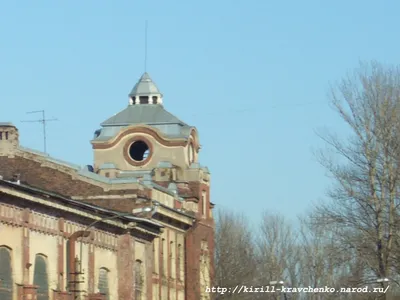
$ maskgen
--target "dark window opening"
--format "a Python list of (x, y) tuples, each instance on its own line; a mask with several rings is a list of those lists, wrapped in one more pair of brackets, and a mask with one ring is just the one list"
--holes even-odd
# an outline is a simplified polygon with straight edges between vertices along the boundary
[(3, 132), (0, 132), (0, 140), (4, 139), (3, 138)]
[(95, 139), (96, 138), (99, 137), (101, 133), (101, 129), (97, 130), (96, 130), (94, 134)]
[(129, 150), (129, 154), (132, 159), (136, 161), (143, 161), (147, 159), (150, 153), (150, 150), (148, 146), (145, 142), (141, 141), (136, 141), (130, 146)]
[(153, 100), (153, 104), (157, 104), (157, 101), (158, 97), (157, 96), (153, 96), (152, 99)]
[(37, 286), (38, 286), (37, 293), (37, 300), (48, 300), (49, 298), (49, 285), (48, 278), (47, 263), (45, 258), (41, 255), (36, 255), (34, 267), (34, 273), (33, 284)]
[(105, 177), (109, 177), (110, 175), (109, 171), (108, 173), (107, 171), (105, 174)]
[(135, 299), (138, 300), (142, 299), (142, 294), (144, 279), (142, 267), (142, 263), (140, 260), (136, 260), (135, 265), (135, 295), (136, 295)]
[(8, 140), (8, 132), (5, 132), (5, 139)]
[(104, 268), (100, 268), (99, 276), (99, 280), (98, 287), (100, 293), (104, 295), (107, 300), (109, 300), (109, 283), (108, 279), (109, 275), (109, 271), (108, 270)]
[(13, 280), (12, 275), (11, 258), (11, 254), (9, 249), (5, 247), (0, 247), (0, 299), (8, 300), (12, 300), (13, 298)]
[(141, 104), (148, 104), (149, 102), (149, 97), (147, 96), (141, 96), (139, 97), (140, 103)]

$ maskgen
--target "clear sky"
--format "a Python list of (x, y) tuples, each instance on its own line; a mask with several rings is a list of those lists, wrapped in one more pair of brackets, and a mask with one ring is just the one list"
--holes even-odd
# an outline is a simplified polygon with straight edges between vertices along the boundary
[(343, 0), (333, 1), (269, 1), (265, 0), (229, 1), (225, 0), (181, 1), (0, 1), (0, 121), (11, 121), (19, 127), (22, 146), (43, 150), (41, 124), (20, 122), (37, 118), (41, 115), (26, 115), (28, 111), (46, 109), (47, 117), (59, 119), (48, 124), (48, 151), (54, 157), (82, 165), (92, 164), (92, 150), (89, 142), (101, 122), (126, 107), (129, 92), (144, 71), (144, 22), (148, 19), (148, 57), (147, 70), (164, 95), (165, 108), (187, 123), (198, 127), (202, 148), (199, 159), (212, 172), (212, 201), (222, 208), (230, 208), (256, 218), (262, 210), (285, 213), (290, 218), (307, 211), (313, 201), (323, 198), (329, 183), (324, 171), (316, 161), (312, 151), (323, 145), (314, 133), (316, 129), (326, 127), (345, 133), (344, 127), (326, 103), (329, 84), (338, 80), (362, 60), (377, 60), (383, 63), (397, 64), (400, 51), (398, 13), (400, 9), (400, 1)]

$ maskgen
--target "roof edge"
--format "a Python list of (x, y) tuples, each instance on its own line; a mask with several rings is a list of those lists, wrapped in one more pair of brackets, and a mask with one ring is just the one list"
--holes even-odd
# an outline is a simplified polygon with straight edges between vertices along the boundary
[[(99, 216), (94, 212), (102, 212), (103, 214), (107, 214), (114, 215), (121, 214), (121, 212), (108, 209), (98, 206), (75, 200), (69, 198), (52, 192), (22, 184), (15, 183), (8, 181), (0, 179), (0, 185), (6, 185), (6, 186), (21, 190), (25, 192), (29, 192), (34, 194), (53, 198), (58, 200), (61, 202), (65, 202), (74, 206), (86, 209), (92, 212), (95, 216)], [(116, 218), (118, 219), (132, 221), (132, 220), (146, 224), (155, 226), (160, 228), (164, 228), (164, 226), (157, 222), (148, 219), (136, 217), (133, 215), (122, 216)]]

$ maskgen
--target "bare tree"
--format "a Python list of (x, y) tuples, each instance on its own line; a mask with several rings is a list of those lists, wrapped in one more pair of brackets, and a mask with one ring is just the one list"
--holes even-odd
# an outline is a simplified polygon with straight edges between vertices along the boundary
[(236, 286), (246, 285), (251, 286), (256, 275), (256, 263), (253, 251), (254, 247), (253, 235), (249, 224), (246, 218), (242, 215), (224, 211), (219, 211), (216, 219), (215, 248), (215, 286), (217, 286), (229, 289), (225, 294), (214, 294), (215, 299), (254, 299), (254, 295), (251, 293), (232, 294)]
[(332, 89), (331, 102), (340, 117), (349, 126), (351, 134), (348, 139), (342, 140), (333, 134), (319, 135), (328, 144), (328, 151), (319, 152), (319, 160), (332, 176), (335, 184), (329, 193), (330, 201), (318, 205), (313, 219), (314, 225), (322, 226), (336, 241), (336, 254), (343, 257), (350, 253), (357, 258), (358, 270), (358, 284), (366, 284), (380, 278), (390, 278), (392, 283), (397, 283), (398, 264), (397, 259), (399, 252), (397, 232), (399, 228), (399, 209), (400, 116), (400, 69), (396, 67), (386, 67), (377, 63), (361, 64), (362, 66)]
[[(291, 224), (286, 220), (284, 216), (277, 214), (273, 214), (265, 212), (262, 217), (260, 228), (260, 234), (257, 240), (258, 276), (258, 285), (267, 285), (272, 281), (284, 281), (286, 286), (298, 286), (299, 260), (299, 247)], [(290, 299), (297, 299), (299, 295), (293, 294)], [(260, 299), (269, 299), (264, 295), (259, 295)], [(278, 299), (278, 295), (266, 295), (270, 297)]]
[[(347, 287), (352, 276), (357, 276), (358, 265), (352, 253), (342, 253), (338, 250), (340, 246), (332, 233), (332, 227), (328, 230), (321, 226), (313, 226), (308, 217), (300, 218), (299, 240), (300, 250), (299, 252), (301, 272), (299, 278), (300, 286), (318, 288), (322, 288), (326, 287), (338, 289)], [(312, 293), (300, 299), (320, 300), (321, 299), (355, 299), (354, 294), (350, 295), (340, 294), (334, 293), (330, 294), (316, 293)]]

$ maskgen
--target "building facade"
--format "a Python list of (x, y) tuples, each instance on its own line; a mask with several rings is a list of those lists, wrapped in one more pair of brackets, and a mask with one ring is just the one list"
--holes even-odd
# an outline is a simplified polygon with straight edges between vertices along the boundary
[(200, 145), (197, 130), (178, 119), (164, 108), (162, 95), (147, 73), (144, 73), (129, 95), (127, 108), (102, 123), (91, 142), (94, 154), (94, 164), (82, 167), (58, 160), (40, 152), (20, 146), (18, 129), (10, 123), (0, 123), (0, 300), (21, 299), (97, 299), (118, 300), (135, 299), (184, 300), (211, 299), (204, 289), (213, 281), (214, 223), (212, 213), (213, 205), (210, 201), (210, 172), (197, 161)]

